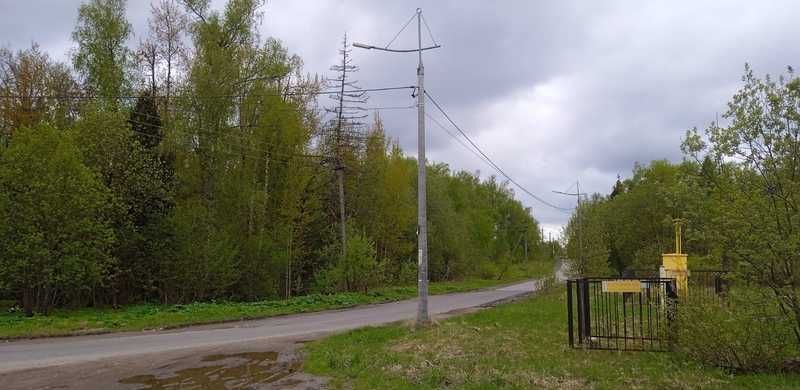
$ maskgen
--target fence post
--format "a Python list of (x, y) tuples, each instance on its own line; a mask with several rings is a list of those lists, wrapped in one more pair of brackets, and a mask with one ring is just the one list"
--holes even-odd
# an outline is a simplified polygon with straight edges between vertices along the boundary
[(583, 332), (581, 338), (585, 338), (587, 342), (590, 341), (591, 331), (590, 305), (589, 296), (589, 289), (590, 285), (588, 279), (584, 278), (582, 281), (583, 285), (583, 292), (582, 290), (584, 304), (582, 308), (583, 312)]
[(678, 291), (678, 286), (674, 278), (667, 283), (667, 297), (666, 301), (667, 319), (667, 324), (668, 346), (670, 350), (674, 349), (674, 345), (677, 337), (677, 329), (676, 318), (679, 292)]
[(574, 348), (573, 320), (573, 308), (572, 293), (573, 281), (568, 279), (567, 284), (567, 309), (568, 335), (569, 343), (570, 347)]
[(583, 342), (583, 337), (584, 333), (583, 328), (583, 317), (584, 313), (583, 311), (584, 301), (582, 292), (584, 287), (583, 279), (577, 279), (576, 282), (576, 288), (577, 310), (577, 344), (582, 346)]

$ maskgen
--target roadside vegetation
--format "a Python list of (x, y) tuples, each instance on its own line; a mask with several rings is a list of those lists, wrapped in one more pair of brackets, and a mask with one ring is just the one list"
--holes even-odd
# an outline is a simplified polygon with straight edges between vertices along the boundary
[[(79, 6), (70, 65), (54, 59), (35, 44), (23, 50), (0, 49), (0, 301), (12, 300), (22, 313), (2, 314), (2, 334), (32, 335), (95, 329), (136, 329), (297, 311), (310, 305), (315, 309), (382, 300), (368, 294), (417, 281), (417, 162), (389, 137), (378, 113), (369, 118), (335, 114), (362, 111), (357, 101), (328, 92), (356, 85), (347, 72), (309, 76), (301, 59), (277, 39), (258, 34), (265, 0), (229, 0), (217, 10), (206, 0), (154, 0), (147, 30), (135, 33), (138, 46), (127, 46), (134, 36), (124, 0), (86, 0)], [(432, 282), (512, 279), (508, 271), (528, 261), (547, 261), (550, 251), (543, 241), (538, 223), (505, 183), (476, 172), (455, 172), (443, 163), (430, 163), (428, 171), (429, 276)], [(309, 294), (309, 304), (299, 298), (260, 311), (254, 303), (215, 305), (207, 302), (263, 302)], [(316, 294), (357, 293), (330, 304)], [(344, 64), (349, 47), (330, 40), (331, 54), (341, 53)], [(118, 318), (108, 313), (130, 313), (148, 318), (140, 320)]]
[(374, 389), (379, 388), (406, 389), (475, 389), (496, 388), (519, 389), (541, 388), (576, 389), (692, 389), (795, 389), (800, 387), (800, 376), (795, 374), (753, 374), (733, 375), (722, 369), (700, 364), (679, 353), (622, 352), (572, 349), (567, 345), (565, 295), (563, 288), (557, 288), (549, 292), (521, 301), (442, 321), (424, 330), (416, 330), (405, 324), (365, 328), (333, 336), (307, 345), (304, 370), (312, 374), (330, 377), (332, 388)]
[[(288, 299), (245, 302), (219, 301), (167, 305), (159, 304), (145, 304), (131, 305), (118, 309), (106, 308), (58, 309), (47, 315), (26, 316), (14, 301), (0, 301), (0, 339), (26, 338), (160, 329), (221, 322), (263, 318), (274, 316), (343, 308), (359, 305), (382, 303), (412, 298), (417, 294), (417, 286), (380, 287), (367, 293), (359, 292), (348, 292), (329, 294), (311, 294)], [(544, 277), (553, 274), (553, 262), (530, 262), (510, 268), (503, 279), (470, 279), (458, 281), (436, 282), (429, 285), (430, 293), (434, 295), (478, 290), (532, 278)]]
[(791, 67), (780, 77), (758, 77), (746, 66), (742, 87), (731, 99), (720, 123), (711, 123), (705, 131), (689, 130), (681, 146), (686, 158), (679, 164), (661, 160), (635, 165), (631, 177), (618, 181), (608, 195), (594, 194), (573, 214), (566, 230), (568, 255), (573, 259), (576, 276), (626, 275), (631, 270), (657, 275), (662, 253), (674, 252), (673, 220), (679, 218), (685, 221), (683, 250), (688, 254), (689, 270), (711, 268), (727, 271), (727, 284), (733, 286), (724, 302), (695, 302), (696, 307), (684, 306), (681, 316), (682, 350), (699, 361), (740, 372), (800, 370), (800, 211), (800, 80)]

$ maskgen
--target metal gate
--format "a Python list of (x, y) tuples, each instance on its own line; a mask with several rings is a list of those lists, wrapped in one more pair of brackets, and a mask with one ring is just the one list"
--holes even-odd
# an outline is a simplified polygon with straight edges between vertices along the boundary
[(675, 279), (649, 278), (638, 279), (582, 278), (567, 281), (567, 300), (569, 343), (571, 347), (595, 349), (652, 351), (663, 351), (671, 349), (674, 339), (674, 320), (677, 296)]

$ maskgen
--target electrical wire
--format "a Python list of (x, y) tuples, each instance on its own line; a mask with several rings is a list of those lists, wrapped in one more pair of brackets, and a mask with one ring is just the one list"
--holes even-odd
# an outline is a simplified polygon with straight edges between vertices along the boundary
[(426, 113), (426, 117), (430, 120), (454, 139), (460, 143), (465, 149), (469, 151), (475, 156), (490, 167), (490, 168), (495, 169), (491, 165), (491, 163), (469, 146), (460, 138), (455, 134), (454, 134), (448, 129), (433, 117), (430, 114)]
[(416, 105), (410, 105), (408, 106), (395, 106), (373, 107), (366, 107), (362, 109), (365, 110), (370, 111), (387, 110), (397, 110), (408, 109), (412, 109), (416, 108)]
[(425, 26), (430, 37), (433, 42), (434, 46), (438, 46), (438, 44), (434, 37), (428, 24), (424, 17), (424, 14), (420, 13), (421, 18), (423, 23)]
[(388, 49), (389, 47), (399, 36), (407, 27), (413, 20), (416, 15), (416, 11), (411, 17), (403, 26), (400, 30), (389, 42), (385, 47), (385, 49)]
[[(264, 151), (256, 149), (248, 145), (252, 139), (247, 138), (247, 134), (236, 133), (232, 132), (216, 132), (212, 130), (191, 129), (180, 130), (176, 128), (171, 128), (168, 132), (184, 136), (193, 136), (204, 135), (230, 139), (235, 140), (239, 142), (238, 148), (258, 154), (254, 155), (247, 154), (251, 157), (258, 159), (263, 158), (259, 155)], [(409, 106), (398, 106), (370, 107), (364, 109), (366, 110), (397, 109), (407, 109), (416, 108), (414, 104)], [(217, 130), (228, 130), (239, 129), (258, 128), (261, 126), (255, 125), (243, 125), (223, 126)], [(152, 123), (143, 122), (128, 118), (126, 121), (132, 124), (136, 124), (155, 127), (162, 131), (166, 128), (162, 125), (155, 125)], [(324, 156), (314, 155), (291, 154), (286, 157), (307, 157), (324, 159)], [(137, 112), (138, 115), (153, 119), (164, 119), (159, 116), (143, 112)], [(255, 140), (257, 144), (268, 146), (277, 146), (277, 144), (266, 142), (257, 142), (261, 140)], [(154, 135), (140, 132), (132, 129), (133, 132), (147, 137), (159, 137)], [(300, 109), (292, 107), (279, 107), (282, 109), (294, 111), (302, 111)], [(199, 148), (195, 144), (193, 148)], [(274, 107), (269, 110), (276, 109)], [(270, 153), (275, 155), (275, 152)]]
[[(243, 141), (247, 141), (244, 134), (228, 133), (222, 133), (214, 134), (213, 132), (196, 130), (180, 130), (174, 128), (168, 129), (170, 133), (186, 136), (209, 135), (219, 136), (221, 138), (235, 138), (240, 144), (235, 146), (243, 151), (248, 151), (246, 154), (250, 157), (262, 159), (261, 154), (265, 152), (264, 150), (256, 149), (249, 146)], [(291, 153), (285, 153), (270, 151), (270, 155), (280, 155), (286, 157), (322, 158), (322, 156), (305, 154)], [(155, 126), (151, 123), (147, 123), (129, 119), (126, 120), (130, 123), (156, 127), (161, 130), (165, 130), (163, 126)], [(158, 136), (131, 129), (132, 132), (149, 137), (159, 137), (164, 138), (164, 136)], [(277, 144), (266, 142), (260, 142), (257, 144), (268, 146), (277, 146)], [(222, 129), (230, 129), (241, 128), (240, 126), (230, 126)], [(200, 148), (196, 145), (193, 145), (194, 148)]]
[(427, 97), (451, 124), (486, 160), (493, 168), (510, 182), (534, 199), (547, 206), (560, 211), (572, 211), (572, 208), (566, 208), (555, 205), (536, 195), (525, 187), (520, 184), (510, 176), (503, 170), (490, 158), (478, 146), (452, 119), (447, 113), (429, 93), (426, 89), (424, 92)]
[[(9, 99), (75, 99), (79, 100), (108, 99), (137, 99), (141, 97), (140, 95), (117, 95), (111, 96), (89, 95), (17, 95), (8, 94), (4, 95), (0, 95), (0, 98)], [(214, 98), (228, 99), (252, 97), (267, 97), (272, 96), (276, 97), (293, 96), (309, 96), (341, 93), (341, 91), (309, 91), (307, 92), (290, 92), (270, 94), (229, 95), (214, 95), (200, 96), (194, 95), (193, 97), (205, 99)], [(375, 92), (412, 89), (417, 88), (414, 86), (399, 86), (395, 87), (390, 87), (372, 88), (344, 91), (345, 93), (366, 92)], [(167, 96), (161, 95), (156, 95), (155, 98), (164, 98)], [(181, 95), (175, 95), (170, 98), (180, 98)]]

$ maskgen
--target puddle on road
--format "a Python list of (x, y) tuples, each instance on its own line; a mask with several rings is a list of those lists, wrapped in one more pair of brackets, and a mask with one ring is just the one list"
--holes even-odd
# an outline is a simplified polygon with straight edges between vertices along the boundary
[(216, 354), (203, 357), (200, 362), (211, 364), (202, 364), (198, 366), (178, 370), (168, 375), (138, 375), (122, 379), (118, 382), (123, 384), (142, 385), (141, 389), (235, 389), (276, 382), (298, 371), (300, 363), (289, 361), (282, 362), (278, 361), (278, 352), (249, 352), (230, 354)]

